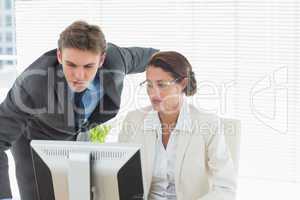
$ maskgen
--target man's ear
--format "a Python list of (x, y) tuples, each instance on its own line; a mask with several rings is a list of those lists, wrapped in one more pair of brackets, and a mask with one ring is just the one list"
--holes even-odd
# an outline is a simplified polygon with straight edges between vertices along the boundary
[(57, 59), (61, 65), (62, 63), (62, 53), (60, 49), (58, 47), (57, 51), (56, 55), (57, 53)]
[(100, 56), (99, 67), (100, 68), (101, 68), (104, 62), (106, 57), (106, 53), (104, 53)]

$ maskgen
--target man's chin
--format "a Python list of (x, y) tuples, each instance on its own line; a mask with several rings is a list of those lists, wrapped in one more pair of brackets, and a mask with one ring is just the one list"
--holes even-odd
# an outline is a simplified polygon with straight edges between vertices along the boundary
[(71, 88), (72, 91), (77, 93), (82, 92), (88, 87), (82, 86), (75, 86), (77, 87), (73, 86)]

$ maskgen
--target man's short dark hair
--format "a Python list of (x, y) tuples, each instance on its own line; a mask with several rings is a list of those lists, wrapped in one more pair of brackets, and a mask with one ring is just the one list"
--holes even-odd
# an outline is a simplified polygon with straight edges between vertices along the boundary
[(95, 25), (88, 24), (87, 22), (83, 21), (75, 21), (64, 30), (60, 35), (58, 42), (58, 47), (61, 51), (65, 48), (75, 48), (77, 49), (90, 51), (94, 53), (104, 53), (106, 50), (106, 43), (104, 35), (99, 26)]

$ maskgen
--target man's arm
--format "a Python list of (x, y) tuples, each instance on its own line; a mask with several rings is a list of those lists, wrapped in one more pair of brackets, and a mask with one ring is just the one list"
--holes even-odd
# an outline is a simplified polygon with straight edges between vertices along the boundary
[(11, 198), (10, 183), (8, 173), (8, 160), (5, 152), (4, 151), (10, 148), (12, 144), (20, 135), (24, 133), (25, 128), (26, 124), (26, 119), (31, 116), (22, 110), (20, 103), (24, 103), (24, 107), (30, 100), (29, 96), (20, 85), (16, 82), (13, 87), (9, 92), (5, 100), (0, 106), (0, 186), (1, 184), (0, 191), (0, 199), (5, 198)]
[(136, 73), (144, 72), (148, 62), (153, 54), (158, 51), (157, 49), (149, 48), (133, 47), (129, 47), (131, 48), (119, 48), (120, 53), (123, 60), (125, 64), (125, 74), (129, 74)]
[(1, 185), (0, 190), (0, 199), (7, 198), (11, 198), (11, 191), (9, 183), (8, 168), (8, 159), (6, 153), (4, 151), (0, 151), (0, 185)]

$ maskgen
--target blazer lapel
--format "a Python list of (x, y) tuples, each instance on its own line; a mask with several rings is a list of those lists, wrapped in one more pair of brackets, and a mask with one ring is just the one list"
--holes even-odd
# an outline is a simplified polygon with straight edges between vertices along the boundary
[(189, 143), (191, 139), (191, 133), (185, 132), (180, 132), (179, 134), (177, 148), (176, 153), (176, 157), (175, 174), (175, 185), (178, 186), (182, 170), (183, 162), (187, 149)]
[(158, 131), (161, 127), (157, 112), (153, 110), (151, 110), (147, 115), (144, 120), (144, 142), (143, 140), (145, 150), (146, 153), (144, 155), (146, 159), (145, 160), (145, 167), (144, 165), (145, 171), (145, 175), (146, 179), (145, 184), (146, 182), (145, 191), (147, 195), (150, 190), (152, 180), (153, 168), (154, 167), (156, 144), (158, 137)]
[(145, 136), (144, 139), (145, 137), (144, 145), (145, 151), (148, 154), (144, 153), (145, 159), (145, 167), (144, 165), (145, 171), (145, 179), (146, 177), (145, 184), (146, 184), (145, 189), (147, 191), (144, 191), (148, 194), (149, 191), (151, 186), (153, 170), (155, 155), (155, 150), (157, 138), (157, 135), (155, 130), (149, 131), (149, 130), (144, 132)]
[(175, 185), (179, 187), (179, 182), (182, 170), (183, 162), (186, 155), (187, 150), (192, 137), (192, 133), (193, 133), (191, 129), (192, 127), (190, 116), (189, 108), (188, 104), (184, 101), (179, 117), (177, 121), (177, 124), (175, 128), (175, 131), (179, 131), (177, 132), (178, 136), (178, 139), (176, 153), (175, 175)]

